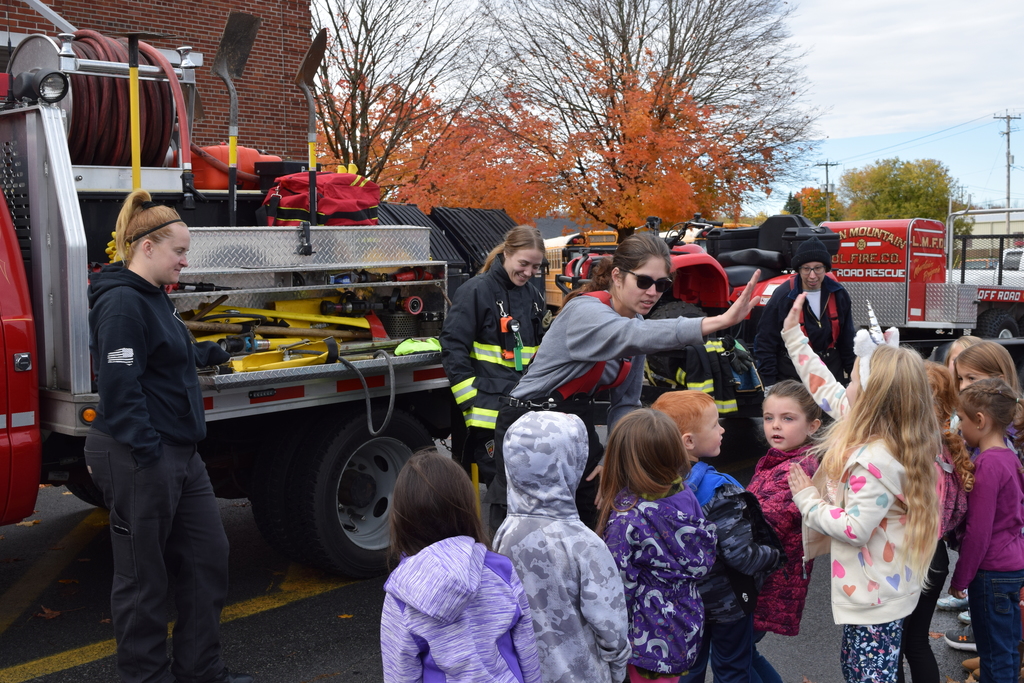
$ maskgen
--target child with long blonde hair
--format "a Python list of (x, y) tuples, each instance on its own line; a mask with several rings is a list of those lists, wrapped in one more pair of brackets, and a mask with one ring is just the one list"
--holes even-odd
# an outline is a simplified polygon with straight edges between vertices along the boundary
[[(804, 559), (808, 560), (827, 551), (831, 552), (832, 605), (835, 622), (844, 626), (841, 662), (846, 681), (896, 682), (903, 619), (915, 609), (938, 538), (939, 521), (934, 457), (940, 451), (939, 428), (922, 359), (912, 350), (880, 344), (871, 356), (870, 373), (844, 418), (833, 425), (816, 451), (821, 454), (821, 466), (815, 476), (819, 489), (798, 465), (791, 466), (789, 484), (803, 519)], [(824, 478), (839, 482), (832, 501), (825, 500)]]
[(909, 666), (911, 681), (939, 680), (940, 675), (937, 662), (931, 646), (931, 621), (949, 571), (949, 558), (944, 537), (955, 537), (957, 529), (962, 529), (962, 522), (966, 509), (966, 495), (974, 486), (974, 469), (962, 438), (950, 425), (951, 417), (956, 414), (958, 406), (958, 394), (953, 376), (946, 366), (926, 360), (925, 368), (932, 395), (935, 414), (941, 430), (942, 450), (936, 457), (937, 491), (940, 508), (940, 537), (928, 572), (927, 583), (913, 612), (905, 619), (898, 671), (898, 683), (903, 683), (904, 677), (902, 662), (906, 660)]
[(701, 650), (704, 625), (704, 607), (696, 582), (708, 574), (715, 561), (716, 536), (713, 525), (706, 523), (694, 493), (682, 483), (690, 468), (678, 427), (668, 415), (649, 409), (638, 409), (621, 418), (609, 435), (601, 481), (598, 532), (603, 535), (622, 576), (630, 622), (631, 653), (627, 669), (631, 683), (655, 680), (673, 683), (695, 663)]

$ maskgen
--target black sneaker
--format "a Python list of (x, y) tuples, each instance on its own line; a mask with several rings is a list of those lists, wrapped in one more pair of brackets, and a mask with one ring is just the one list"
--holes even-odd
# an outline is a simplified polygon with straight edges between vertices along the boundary
[(973, 633), (972, 625), (968, 625), (958, 629), (953, 629), (945, 632), (944, 638), (948, 645), (952, 648), (964, 651), (978, 652)]

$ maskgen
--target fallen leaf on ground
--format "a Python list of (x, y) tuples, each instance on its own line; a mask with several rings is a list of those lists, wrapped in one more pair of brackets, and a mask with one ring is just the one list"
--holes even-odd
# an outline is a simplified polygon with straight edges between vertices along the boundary
[(27, 527), (39, 524), (42, 521), (37, 519), (35, 520), (27, 520), (17, 523), (16, 526), (22, 526)]
[(351, 614), (342, 614), (337, 616), (339, 617), (337, 618), (344, 619), (351, 618), (354, 616)]
[[(933, 639), (937, 639), (942, 638), (944, 637), (944, 633), (940, 632), (929, 632), (929, 636)], [(954, 681), (954, 683), (958, 683), (956, 682)]]
[(104, 624), (108, 624), (111, 623), (111, 619), (110, 618), (100, 619), (100, 623)]
[(40, 606), (42, 611), (34, 616), (37, 616), (49, 620), (59, 617), (62, 613), (61, 611), (53, 610), (49, 609), (44, 606)]
[(0, 535), (0, 540), (4, 540), (5, 537), (2, 535)]
[(809, 680), (805, 675), (802, 680), (802, 683), (812, 683), (814, 682)]
[(70, 491), (66, 491), (61, 494), (63, 495), (75, 495)]
[(60, 583), (63, 584), (78, 584), (80, 580), (74, 579), (62, 579), (57, 581)]

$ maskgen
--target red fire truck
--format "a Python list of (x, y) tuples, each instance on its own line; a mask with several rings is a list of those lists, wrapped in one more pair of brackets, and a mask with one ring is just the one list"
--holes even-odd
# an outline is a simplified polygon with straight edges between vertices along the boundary
[[(919, 346), (926, 351), (963, 334), (999, 339), (1017, 357), (1018, 319), (1024, 315), (1024, 283), (1018, 284), (1014, 277), (1005, 278), (1002, 285), (972, 283), (972, 272), (952, 267), (953, 236), (945, 224), (931, 219), (901, 219), (893, 220), (826, 222), (821, 225), (839, 235), (838, 249), (833, 258), (833, 273), (851, 295), (854, 320), (858, 326), (868, 324), (867, 304), (870, 300), (881, 326), (900, 328), (901, 339)], [(780, 277), (759, 283), (760, 305), (766, 304), (774, 289), (786, 278)]]
[[(187, 112), (180, 86), (193, 95), (195, 65), (185, 50), (160, 56), (164, 66), (130, 67), (128, 63), (87, 58), (73, 50), (83, 35), (64, 34), (59, 41), (41, 34), (24, 40), (9, 60), (14, 77), (0, 80), (0, 359), (0, 524), (15, 522), (32, 513), (39, 483), (62, 485), (93, 505), (103, 502), (84, 467), (82, 446), (99, 401), (90, 364), (87, 289), (91, 262), (102, 262), (118, 207), (133, 186), (133, 169), (115, 160), (78, 162), (69, 148), (101, 132), (75, 130), (76, 108), (90, 105), (83, 84), (116, 85), (138, 67), (147, 87), (180, 106), (167, 108), (167, 127), (143, 128), (142, 143), (162, 152), (135, 170), (156, 201), (175, 207), (191, 229), (190, 266), (181, 273), (183, 281), (197, 283), (169, 294), (186, 321), (222, 332), (213, 340), (239, 343), (234, 370), (201, 375), (208, 437), (200, 447), (218, 497), (251, 499), (256, 521), (267, 541), (293, 559), (352, 576), (371, 576), (385, 570), (390, 504), (397, 472), (414, 451), (450, 434), (449, 386), (437, 352), (394, 356), (396, 341), (418, 334), (422, 317), (396, 307), (411, 300), (425, 312), (444, 313), (447, 263), (430, 260), (431, 228), (413, 225), (267, 227), (254, 217), (265, 194), (254, 190), (205, 190), (205, 201), (196, 203), (184, 152), (190, 148), (188, 117), (171, 120), (171, 111)], [(340, 314), (323, 315), (323, 305), (344, 306), (356, 301), (379, 313), (381, 335), (369, 314), (348, 331), (339, 330)], [(251, 333), (269, 325), (276, 337), (260, 349)], [(66, 94), (69, 79), (76, 85), (73, 109)], [(364, 342), (326, 344), (336, 337)], [(248, 363), (258, 356), (266, 358), (254, 367)]]

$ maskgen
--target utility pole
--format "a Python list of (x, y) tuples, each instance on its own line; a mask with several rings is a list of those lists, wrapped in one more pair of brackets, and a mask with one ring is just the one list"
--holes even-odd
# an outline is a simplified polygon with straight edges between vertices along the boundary
[(1000, 116), (993, 115), (993, 119), (1004, 119), (1006, 124), (1006, 131), (999, 134), (1006, 136), (1006, 206), (1007, 210), (1006, 217), (1006, 234), (1010, 232), (1010, 210), (1011, 193), (1010, 189), (1011, 185), (1011, 170), (1013, 162), (1013, 158), (1011, 154), (1010, 140), (1011, 130), (1011, 120), (1021, 119), (1021, 115), (1009, 115), (1007, 110), (1006, 115)]
[(831, 222), (830, 201), (830, 196), (833, 191), (833, 187), (829, 182), (829, 166), (840, 166), (839, 162), (829, 162), (827, 159), (826, 162), (814, 164), (817, 166), (825, 166), (826, 181), (824, 187), (824, 191), (826, 203), (826, 220)]

